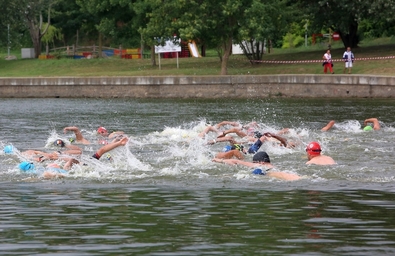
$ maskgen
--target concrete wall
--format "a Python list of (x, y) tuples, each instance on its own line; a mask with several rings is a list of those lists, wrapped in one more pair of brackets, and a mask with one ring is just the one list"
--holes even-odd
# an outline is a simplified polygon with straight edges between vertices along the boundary
[(252, 76), (201, 76), (185, 77), (181, 76), (167, 77), (66, 77), (0, 78), (0, 98), (44, 98), (49, 97), (72, 98), (193, 98), (251, 98), (274, 97), (334, 97), (338, 98), (357, 97), (389, 98), (395, 96), (395, 77), (359, 75), (270, 75)]

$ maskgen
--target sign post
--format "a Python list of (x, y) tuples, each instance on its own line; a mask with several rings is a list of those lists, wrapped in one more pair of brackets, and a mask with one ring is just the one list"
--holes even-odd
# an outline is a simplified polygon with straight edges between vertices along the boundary
[(161, 69), (160, 57), (160, 53), (175, 52), (177, 53), (177, 68), (179, 68), (178, 53), (179, 52), (181, 52), (181, 39), (177, 39), (175, 38), (172, 40), (167, 40), (165, 41), (165, 45), (159, 45), (155, 46), (155, 53), (158, 53), (158, 55), (159, 69)]

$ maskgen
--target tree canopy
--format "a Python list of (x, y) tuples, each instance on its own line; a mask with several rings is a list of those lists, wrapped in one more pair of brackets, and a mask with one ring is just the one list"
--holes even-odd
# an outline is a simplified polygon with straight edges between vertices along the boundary
[(127, 47), (137, 47), (142, 44), (152, 48), (157, 43), (156, 38), (167, 38), (175, 36), (185, 41), (193, 40), (201, 46), (217, 50), (221, 65), (221, 74), (227, 74), (227, 61), (230, 55), (233, 43), (242, 43), (245, 52), (250, 59), (261, 59), (263, 52), (262, 43), (269, 40), (276, 46), (283, 46), (283, 40), (290, 40), (300, 35), (292, 36), (293, 33), (302, 33), (301, 25), (308, 21), (310, 34), (331, 30), (339, 33), (345, 46), (357, 47), (361, 36), (395, 35), (395, 0), (377, 0), (372, 2), (368, 0), (351, 1), (345, 0), (302, 0), (298, 1), (282, 0), (219, 0), (215, 1), (209, 0), (62, 0), (0, 0), (3, 13), (0, 17), (0, 44), (5, 47), (8, 43), (7, 27), (10, 23), (13, 38), (21, 39), (15, 35), (29, 34), (37, 56), (41, 51), (41, 40), (50, 26), (57, 31), (62, 31), (62, 37), (55, 40), (58, 44), (70, 44), (78, 41), (79, 35), (83, 34), (83, 43), (96, 42), (102, 38), (107, 45), (117, 46), (121, 44)]

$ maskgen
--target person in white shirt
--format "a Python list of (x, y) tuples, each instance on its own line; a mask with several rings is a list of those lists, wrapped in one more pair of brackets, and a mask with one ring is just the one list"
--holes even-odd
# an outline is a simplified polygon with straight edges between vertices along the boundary
[(334, 74), (333, 69), (333, 64), (332, 62), (330, 50), (328, 49), (326, 53), (325, 53), (323, 57), (324, 61), (323, 65), (324, 67), (324, 72), (326, 75), (328, 68), (330, 72), (330, 73)]
[(345, 66), (343, 72), (344, 74), (346, 71), (347, 68), (348, 70), (348, 74), (351, 74), (351, 72), (353, 65), (354, 59), (354, 55), (351, 51), (350, 47), (347, 47), (347, 50), (344, 52), (343, 57), (343, 58), (345, 62)]

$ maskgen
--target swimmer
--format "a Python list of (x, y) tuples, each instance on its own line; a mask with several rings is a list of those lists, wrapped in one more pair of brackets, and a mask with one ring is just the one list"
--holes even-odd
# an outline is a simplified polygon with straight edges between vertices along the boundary
[(252, 122), (246, 125), (242, 126), (239, 122), (227, 121), (223, 121), (213, 126), (211, 125), (207, 126), (198, 136), (202, 138), (204, 138), (206, 134), (207, 134), (210, 132), (216, 132), (219, 137), (223, 137), (224, 136), (223, 132), (220, 131), (223, 127), (228, 126), (234, 126), (230, 129), (236, 129), (236, 130), (252, 128), (253, 127), (258, 127), (256, 122)]
[(365, 129), (365, 128), (369, 126), (370, 127), (372, 127), (368, 124), (373, 124), (373, 130), (380, 130), (380, 124), (377, 118), (369, 118), (364, 120), (364, 127), (365, 125), (364, 131)]
[(253, 163), (237, 159), (222, 159), (216, 158), (212, 159), (213, 162), (222, 163), (230, 165), (241, 165), (254, 168), (253, 174), (265, 175), (269, 177), (290, 181), (298, 180), (301, 178), (299, 175), (278, 171), (273, 170), (277, 168), (271, 164), (269, 156), (266, 152), (261, 151), (257, 153), (253, 156)]
[(98, 150), (95, 153), (92, 157), (99, 160), (103, 154), (107, 153), (107, 152), (120, 146), (125, 146), (128, 141), (128, 138), (126, 137), (124, 137), (118, 140), (113, 141), (113, 142), (103, 146)]
[(102, 127), (100, 127), (97, 129), (97, 133), (100, 135), (104, 137), (107, 137), (111, 139), (116, 138), (116, 137), (124, 134), (124, 132), (122, 131), (116, 131), (108, 132), (106, 128)]
[(306, 163), (306, 164), (325, 165), (335, 165), (336, 163), (331, 157), (323, 155), (321, 155), (321, 147), (319, 143), (317, 142), (312, 142), (307, 145), (306, 150), (307, 156), (309, 161), (307, 162)]
[(247, 152), (243, 145), (237, 144), (232, 144), (234, 145), (229, 145), (224, 148), (223, 152), (220, 152), (215, 155), (215, 158), (222, 159), (229, 159), (234, 158), (242, 160), (244, 159), (244, 155), (242, 155), (247, 153)]
[(74, 132), (75, 136), (75, 142), (78, 143), (87, 145), (91, 142), (84, 138), (79, 128), (75, 126), (71, 126), (69, 127), (65, 127), (63, 130), (63, 131), (65, 134), (69, 131), (70, 131)]
[(46, 160), (56, 160), (61, 159), (68, 158), (71, 156), (78, 156), (82, 154), (82, 149), (79, 147), (75, 145), (66, 144), (63, 140), (59, 139), (58, 139), (53, 142), (53, 146), (59, 147), (60, 150), (51, 152), (51, 153), (46, 152), (38, 150), (28, 150), (21, 152), (21, 156), (22, 155), (26, 157), (30, 160), (33, 161), (42, 162)]
[(18, 166), (21, 171), (25, 173), (36, 174), (46, 179), (60, 178), (64, 178), (65, 176), (74, 164), (78, 164), (79, 162), (78, 160), (71, 158), (69, 158), (66, 162), (63, 167), (56, 163), (52, 163), (48, 164), (45, 168), (41, 169), (42, 168), (36, 168), (36, 167), (33, 163), (26, 161), (21, 162)]
[[(380, 124), (377, 118), (367, 118), (369, 119), (365, 119), (363, 125), (364, 126), (363, 129), (364, 131), (379, 130), (381, 129)], [(321, 131), (325, 131), (324, 132), (329, 130), (335, 125), (335, 121), (333, 120), (331, 120), (328, 124), (321, 129)]]
[[(257, 152), (263, 144), (265, 142), (272, 142), (277, 143), (281, 146), (289, 148), (294, 148), (295, 146), (295, 144), (291, 142), (289, 142), (284, 138), (275, 134), (269, 132), (262, 134), (256, 131), (255, 136), (258, 137), (258, 138), (254, 144), (250, 146), (249, 150), (248, 148), (248, 153), (253, 154)], [(275, 145), (277, 144), (273, 144), (271, 145)]]

